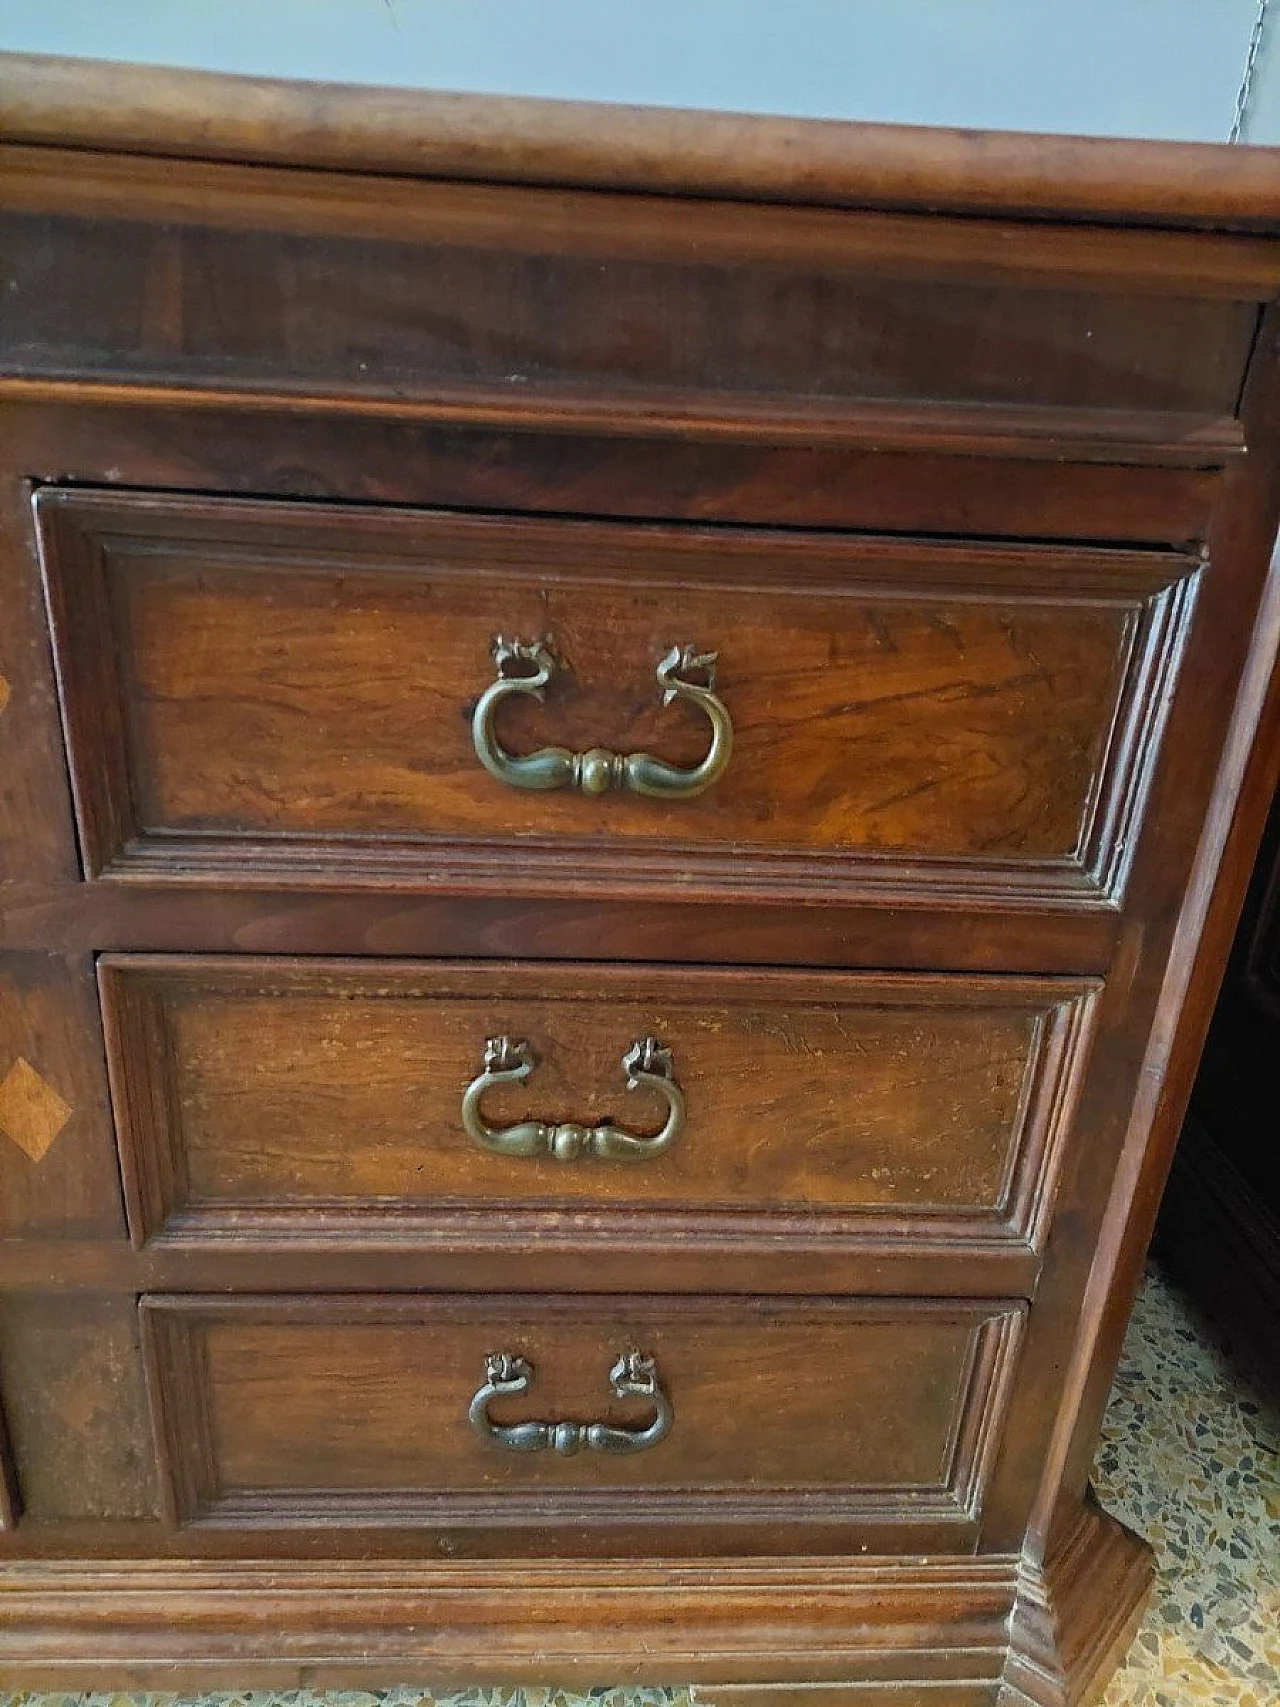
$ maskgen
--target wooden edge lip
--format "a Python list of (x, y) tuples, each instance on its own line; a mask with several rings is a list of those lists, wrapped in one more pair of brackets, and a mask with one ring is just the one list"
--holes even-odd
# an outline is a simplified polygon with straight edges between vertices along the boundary
[(281, 80), (43, 55), (0, 53), (0, 141), (416, 176), (852, 207), (1247, 229), (1280, 229), (1280, 149), (909, 126)]
[(0, 371), (0, 402), (124, 406), (330, 416), (567, 435), (587, 432), (612, 438), (662, 438), (830, 449), (988, 456), (1020, 461), (1066, 461), (1218, 471), (1248, 452), (1242, 425), (1234, 416), (1154, 411), (977, 404), (955, 405), (922, 400), (898, 407), (855, 396), (798, 402), (755, 395), (588, 395), (547, 387), (519, 397), (484, 387), (360, 392), (192, 382), (182, 377), (149, 377), (138, 384), (124, 376), (94, 379)]
[(847, 1685), (850, 1701), (882, 1704), (911, 1697), (956, 1702), (951, 1678), (972, 1689), (974, 1706), (992, 1701), (1004, 1658), (1018, 1563), (1009, 1557), (934, 1557), (667, 1559), (640, 1560), (340, 1561), (152, 1561), (129, 1557), (92, 1563), (34, 1559), (0, 1563), (0, 1685), (119, 1681), (119, 1687), (215, 1687), (214, 1683), (366, 1687), (424, 1673), (458, 1686), (609, 1681), (660, 1684), (689, 1680), (707, 1686), (706, 1704), (727, 1681), (797, 1683), (806, 1702), (822, 1700), (821, 1684)]

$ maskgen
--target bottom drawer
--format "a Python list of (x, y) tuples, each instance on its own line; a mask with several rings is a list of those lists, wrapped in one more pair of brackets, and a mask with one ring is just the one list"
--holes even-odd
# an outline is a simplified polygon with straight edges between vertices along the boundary
[(842, 1299), (473, 1298), (402, 1296), (148, 1296), (141, 1305), (146, 1358), (169, 1513), (174, 1523), (225, 1528), (370, 1527), (410, 1531), (448, 1549), (450, 1534), (520, 1530), (583, 1532), (667, 1526), (660, 1543), (724, 1545), (726, 1533), (747, 1548), (797, 1531), (888, 1532), (890, 1546), (955, 1547), (973, 1539), (1005, 1408), (1025, 1307), (1012, 1301), (862, 1301)]

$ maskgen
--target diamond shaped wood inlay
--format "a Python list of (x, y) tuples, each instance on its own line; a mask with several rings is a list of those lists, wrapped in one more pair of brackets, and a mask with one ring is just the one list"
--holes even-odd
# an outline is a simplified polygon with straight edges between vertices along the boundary
[(73, 1109), (25, 1058), (18, 1057), (0, 1083), (0, 1130), (36, 1163), (42, 1159), (71, 1116)]

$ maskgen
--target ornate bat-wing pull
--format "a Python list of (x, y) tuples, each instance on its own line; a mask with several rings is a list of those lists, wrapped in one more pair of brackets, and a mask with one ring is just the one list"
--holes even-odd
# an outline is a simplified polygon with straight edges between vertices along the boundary
[(732, 753), (733, 725), (726, 707), (714, 691), (716, 652), (699, 653), (693, 646), (673, 646), (658, 663), (656, 673), (665, 706), (680, 698), (698, 707), (712, 724), (712, 735), (707, 754), (699, 764), (686, 770), (645, 752), (622, 754), (600, 747), (576, 753), (562, 747), (547, 747), (525, 756), (510, 755), (501, 745), (494, 726), (501, 701), (519, 693), (541, 700), (557, 665), (548, 641), (509, 641), (499, 636), (492, 645), (498, 678), (482, 693), (473, 713), (472, 731), (475, 754), (490, 773), (510, 786), (537, 791), (574, 787), (594, 796), (618, 788), (655, 799), (687, 799), (702, 793), (723, 774)]
[(668, 1435), (674, 1420), (672, 1406), (658, 1379), (655, 1363), (635, 1349), (621, 1354), (608, 1374), (616, 1398), (642, 1397), (654, 1407), (654, 1420), (643, 1428), (622, 1428), (599, 1422), (588, 1423), (531, 1421), (510, 1425), (494, 1424), (488, 1416), (488, 1404), (495, 1398), (525, 1393), (533, 1381), (533, 1368), (524, 1358), (508, 1353), (490, 1354), (486, 1359), (485, 1381), (471, 1400), (468, 1413), (471, 1426), (486, 1441), (502, 1449), (517, 1452), (551, 1451), (569, 1457), (585, 1449), (610, 1454), (635, 1453), (655, 1446)]
[(461, 1101), (461, 1123), (466, 1134), (481, 1147), (506, 1156), (528, 1157), (546, 1154), (562, 1162), (588, 1156), (612, 1160), (645, 1160), (671, 1147), (685, 1126), (685, 1098), (675, 1079), (671, 1052), (650, 1036), (633, 1043), (620, 1062), (629, 1092), (646, 1087), (662, 1097), (668, 1108), (662, 1129), (650, 1136), (633, 1133), (609, 1120), (596, 1125), (526, 1121), (499, 1129), (487, 1124), (480, 1105), (485, 1092), (495, 1085), (524, 1082), (534, 1069), (537, 1059), (527, 1042), (502, 1036), (487, 1039), (482, 1072), (468, 1084)]

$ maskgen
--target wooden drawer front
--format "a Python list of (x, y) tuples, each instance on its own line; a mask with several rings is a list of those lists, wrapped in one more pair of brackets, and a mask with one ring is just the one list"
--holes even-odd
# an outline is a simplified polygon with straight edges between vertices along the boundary
[[(831, 1525), (870, 1522), (908, 1526), (954, 1540), (972, 1533), (998, 1434), (1024, 1307), (1013, 1303), (720, 1300), (290, 1296), (249, 1298), (158, 1296), (142, 1300), (144, 1342), (171, 1515), (177, 1523), (231, 1525), (544, 1526), (606, 1522), (740, 1524), (771, 1518)], [(649, 1359), (670, 1413), (666, 1437), (637, 1451), (513, 1450), (481, 1437), (467, 1417), (494, 1353), (524, 1359), (531, 1373), (526, 1392), (492, 1398), (486, 1415), (498, 1427), (533, 1421), (590, 1423), (638, 1431), (659, 1418), (656, 1400), (613, 1395), (609, 1371), (631, 1349)]]
[[(619, 969), (105, 956), (100, 967), (116, 1108), (135, 1238), (382, 1239), (393, 1233), (523, 1247), (572, 1220), (572, 1238), (609, 1249), (641, 1239), (793, 1236), (891, 1245), (965, 1242), (973, 1251), (1037, 1246), (1044, 1231), (1091, 1023), (1093, 984), (1085, 980), (742, 973), (647, 967)], [(496, 1153), (463, 1127), (462, 1095), (483, 1071), (488, 1040), (526, 1043), (527, 1078), (486, 1084), (475, 1111), (495, 1143), (517, 1148), (541, 1124), (534, 1155)], [(558, 1159), (547, 1151), (556, 1124), (590, 1128), (609, 1118), (628, 1136), (672, 1135), (665, 1149), (621, 1157), (570, 1133)], [(669, 1080), (629, 1090), (622, 1058), (649, 1037), (669, 1052)]]
[(784, 400), (800, 419), (858, 399), (1231, 414), (1255, 329), (1255, 304), (1275, 291), (1276, 259), (1266, 242), (1210, 235), (780, 207), (667, 197), (425, 182), (220, 164), (105, 160), (41, 150), (9, 152), (0, 235), (10, 286), (0, 345), (6, 368), (28, 377), (67, 375), (240, 390), (477, 408), (517, 421), (541, 410), (572, 418), (607, 404), (634, 421), (726, 416)]
[[(733, 530), (717, 531), (46, 490), (38, 504), (86, 862), (91, 872), (366, 881), (470, 881), (507, 893), (522, 888), (738, 894), (942, 891), (956, 896), (1103, 903), (1119, 890), (1195, 579), (1196, 561), (1174, 553), (936, 544)], [(515, 787), (486, 771), (475, 751), (471, 714), (495, 676), (495, 637), (549, 641), (555, 665), (543, 702), (514, 692), (495, 711), (496, 743), (518, 756), (542, 749), (646, 751), (689, 773), (710, 753), (714, 718), (687, 695), (664, 707), (657, 667), (673, 646), (720, 654), (715, 690), (733, 724), (733, 751), (720, 778), (692, 799)]]

